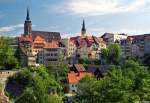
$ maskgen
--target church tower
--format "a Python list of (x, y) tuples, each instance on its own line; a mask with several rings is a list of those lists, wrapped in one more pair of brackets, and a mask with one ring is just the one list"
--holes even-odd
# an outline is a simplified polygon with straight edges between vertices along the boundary
[(32, 33), (32, 23), (30, 19), (29, 11), (29, 7), (27, 7), (27, 14), (26, 19), (24, 25), (24, 36), (29, 35), (33, 34)]
[(87, 35), (85, 25), (84, 18), (83, 21), (81, 32), (82, 37), (86, 37)]

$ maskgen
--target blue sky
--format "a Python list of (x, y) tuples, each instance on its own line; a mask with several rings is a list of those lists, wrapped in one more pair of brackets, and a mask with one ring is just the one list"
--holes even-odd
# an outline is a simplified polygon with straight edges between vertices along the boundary
[(71, 36), (80, 35), (80, 32), (82, 23), (82, 19), (85, 18), (87, 32), (91, 35), (101, 36), (102, 34), (106, 32), (121, 33), (126, 33), (130, 35), (133, 35), (145, 33), (150, 33), (150, 0), (0, 0), (0, 34), (12, 36), (16, 36), (22, 34), (23, 32), (23, 25), (26, 15), (26, 8), (28, 4), (30, 7), (30, 15), (33, 25), (33, 30), (52, 31), (56, 31), (61, 32), (62, 36), (62, 37), (66, 37)]

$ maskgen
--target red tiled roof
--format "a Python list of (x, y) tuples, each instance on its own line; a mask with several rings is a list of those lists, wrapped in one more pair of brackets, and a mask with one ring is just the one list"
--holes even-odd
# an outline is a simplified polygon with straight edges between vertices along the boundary
[(59, 43), (55, 41), (50, 42), (52, 43), (46, 43), (44, 47), (45, 48), (58, 48), (59, 47)]
[(36, 36), (32, 44), (32, 48), (43, 48), (44, 47), (46, 43), (45, 39), (40, 36)]
[(98, 44), (99, 43), (103, 41), (102, 38), (100, 39), (96, 37), (92, 36), (88, 36), (84, 38), (85, 37), (79, 36), (75, 37), (71, 37), (70, 40), (71, 41), (78, 47), (89, 47), (94, 43)]
[(46, 40), (40, 36), (36, 36), (34, 40), (34, 42), (42, 41), (42, 42)]
[(22, 34), (20, 38), (19, 36), (19, 41), (20, 43), (24, 42), (28, 42), (32, 43), (33, 40), (31, 35), (23, 36)]
[(69, 73), (68, 74), (68, 80), (69, 84), (75, 84), (79, 82), (80, 80), (86, 76), (91, 76), (91, 74), (86, 72), (78, 73), (76, 73), (72, 71)]

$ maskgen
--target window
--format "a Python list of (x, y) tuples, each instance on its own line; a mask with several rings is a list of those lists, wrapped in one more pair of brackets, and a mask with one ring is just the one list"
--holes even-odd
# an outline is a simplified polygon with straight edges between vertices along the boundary
[(46, 61), (57, 61), (57, 59), (48, 59), (50, 58), (46, 59)]
[(50, 56), (50, 54), (46, 54), (46, 56)]
[(56, 56), (57, 56), (57, 53), (53, 54)]
[(56, 51), (58, 50), (54, 48), (51, 48), (47, 49), (47, 51)]
[(75, 92), (75, 90), (72, 90), (72, 92)]

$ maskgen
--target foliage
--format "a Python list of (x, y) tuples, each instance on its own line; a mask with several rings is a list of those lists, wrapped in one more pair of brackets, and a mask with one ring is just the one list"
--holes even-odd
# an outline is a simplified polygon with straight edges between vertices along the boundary
[(0, 45), (11, 45), (16, 44), (16, 42), (15, 38), (13, 38), (5, 36), (0, 36)]
[(112, 66), (111, 67), (110, 72), (109, 70), (108, 75), (103, 78), (99, 80), (97, 80), (93, 77), (87, 77), (80, 81), (79, 85), (79, 89), (78, 94), (76, 101), (78, 103), (134, 103), (137, 101), (150, 101), (150, 89), (149, 91), (150, 85), (150, 74), (147, 67), (143, 66), (136, 62), (131, 60), (130, 60), (126, 62), (126, 64), (120, 67)]
[(113, 64), (118, 65), (119, 64), (121, 60), (122, 52), (121, 47), (117, 44), (111, 44), (107, 47), (109, 48), (103, 49), (102, 50), (102, 58), (104, 62), (104, 63), (109, 64)]
[(61, 87), (62, 85), (64, 89), (66, 87), (67, 79), (67, 73), (69, 72), (69, 68), (68, 65), (52, 65), (48, 67), (48, 73), (52, 75), (55, 79), (55, 80), (61, 84)]
[(144, 56), (144, 63), (148, 65), (150, 68), (150, 53), (146, 54)]
[(63, 64), (65, 56), (65, 52), (64, 49), (61, 48), (59, 51), (58, 56), (59, 61), (59, 65)]
[(12, 49), (7, 45), (1, 45), (0, 48), (1, 48), (0, 51), (0, 65), (4, 67), (4, 69), (10, 69), (17, 68), (19, 64), (18, 63), (17, 59), (15, 57)]
[[(6, 88), (7, 91), (10, 95), (10, 97), (15, 99), (15, 103), (61, 103), (61, 101), (59, 95), (59, 91), (63, 90), (62, 89), (62, 88), (58, 82), (48, 73), (46, 68), (41, 66), (42, 67), (31, 67), (20, 72), (14, 76), (10, 78), (9, 79)], [(17, 88), (14, 90), (10, 88), (12, 88)], [(9, 87), (9, 84), (11, 84), (11, 87)], [(18, 90), (22, 91), (20, 92), (16, 91)], [(53, 102), (53, 101), (57, 101), (58, 102)], [(18, 93), (20, 94), (16, 94), (16, 92)], [(17, 89), (18, 88), (20, 89)], [(55, 96), (56, 95), (58, 96)]]
[(13, 43), (11, 38), (7, 37), (5, 37), (1, 36), (0, 39), (0, 66), (3, 68), (0, 68), (1, 69), (11, 69), (18, 68), (18, 66), (19, 64), (17, 59), (15, 58), (14, 53), (12, 49), (12, 47), (11, 49), (9, 45)]

